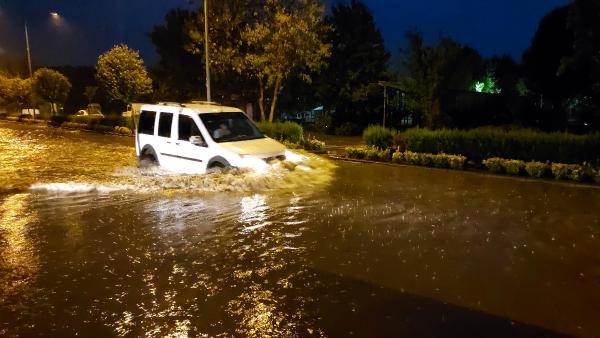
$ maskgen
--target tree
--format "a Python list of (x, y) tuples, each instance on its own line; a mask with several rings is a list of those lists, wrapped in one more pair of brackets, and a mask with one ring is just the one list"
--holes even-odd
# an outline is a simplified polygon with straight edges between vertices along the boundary
[(96, 77), (99, 84), (104, 87), (109, 97), (113, 100), (121, 101), (125, 104), (129, 104), (141, 96), (152, 92), (152, 82), (144, 65), (143, 61), (140, 57), (138, 52), (131, 49), (125, 45), (117, 45), (99, 57), (96, 68)]
[(195, 97), (199, 97), (203, 85), (204, 73), (204, 63), (203, 61), (204, 51), (198, 51), (198, 56), (185, 47), (190, 45), (191, 41), (187, 32), (188, 27), (197, 27), (199, 24), (196, 19), (197, 17), (195, 13), (187, 10), (179, 9), (174, 9), (167, 13), (164, 24), (159, 26), (155, 26), (149, 35), (152, 41), (160, 58), (155, 74), (160, 80), (160, 84), (165, 87), (161, 89), (162, 95), (170, 99), (175, 99), (184, 101)]
[(50, 103), (52, 115), (57, 113), (57, 105), (64, 105), (71, 88), (71, 84), (67, 78), (59, 72), (45, 68), (37, 69), (33, 76), (33, 82), (32, 84), (34, 92), (43, 100)]
[[(352, 0), (350, 4), (339, 4), (333, 7), (330, 15), (326, 18), (326, 22), (331, 26), (327, 40), (332, 46), (331, 56), (328, 66), (320, 74), (317, 81), (318, 95), (328, 109), (334, 112), (335, 124), (350, 122), (365, 124), (374, 122), (368, 116), (364, 116), (365, 112), (375, 110), (381, 106), (381, 88), (376, 84), (380, 81), (386, 79), (386, 70), (390, 55), (386, 50), (381, 33), (376, 26), (374, 19), (368, 8), (360, 0)], [(374, 96), (376, 100), (368, 100)]]
[(480, 55), (470, 47), (461, 45), (447, 37), (442, 38), (435, 46), (427, 46), (424, 42), (421, 34), (417, 32), (407, 32), (409, 47), (403, 61), (406, 73), (401, 77), (401, 81), (409, 93), (407, 103), (411, 110), (420, 113), (423, 117), (423, 126), (430, 128), (445, 126), (444, 117), (441, 112), (440, 101), (441, 95), (449, 90), (467, 91), (473, 80), (481, 76), (483, 61)]
[[(255, 1), (251, 0), (227, 0), (219, 3), (215, 10), (209, 11), (215, 20), (210, 22), (212, 27), (210, 40), (211, 64), (215, 71), (233, 70), (250, 77), (258, 82), (259, 93), (258, 101), (262, 119), (273, 120), (279, 94), (284, 83), (291, 75), (298, 75), (307, 81), (311, 80), (309, 73), (322, 67), (325, 59), (329, 54), (329, 45), (321, 41), (326, 28), (322, 20), (324, 9), (318, 0), (290, 0), (286, 1), (270, 0)], [(198, 53), (202, 50), (205, 42), (201, 31), (192, 27), (189, 35), (195, 43), (188, 48)], [(269, 116), (265, 114), (265, 98), (267, 90), (271, 90)], [(203, 18), (199, 18), (197, 22), (203, 22)]]
[(17, 77), (11, 78), (1, 75), (0, 76), (0, 103), (1, 103), (11, 109), (18, 111), (31, 106), (33, 102), (32, 87), (32, 79), (22, 79)]

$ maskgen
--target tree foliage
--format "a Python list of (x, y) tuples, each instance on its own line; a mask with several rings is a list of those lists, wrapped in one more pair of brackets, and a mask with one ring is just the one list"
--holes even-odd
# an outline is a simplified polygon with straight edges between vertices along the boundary
[(143, 95), (152, 92), (152, 82), (144, 65), (143, 61), (140, 57), (138, 52), (131, 49), (125, 45), (118, 45), (100, 56), (96, 68), (96, 76), (99, 83), (104, 88), (111, 99), (129, 103)]
[[(273, 120), (280, 91), (285, 82), (290, 76), (297, 75), (310, 82), (310, 72), (321, 68), (329, 54), (330, 46), (321, 41), (326, 28), (323, 22), (324, 9), (318, 0), (261, 0), (227, 0), (214, 5), (209, 11), (212, 20), (209, 40), (211, 65), (218, 72), (233, 70), (250, 77), (258, 82), (259, 92), (258, 102), (262, 119)], [(201, 27), (190, 27), (190, 37), (195, 43), (188, 48), (199, 54), (205, 44)], [(271, 90), (269, 115), (265, 113), (266, 92)], [(197, 22), (203, 22), (203, 17), (199, 17)]]
[(409, 44), (407, 52), (403, 60), (406, 73), (402, 76), (401, 81), (409, 93), (409, 99), (407, 103), (410, 108), (423, 116), (424, 127), (433, 128), (444, 126), (444, 122), (440, 107), (440, 99), (443, 92), (450, 90), (467, 91), (473, 80), (481, 76), (483, 67), (483, 60), (477, 52), (468, 46), (462, 46), (450, 38), (446, 37), (440, 39), (436, 45), (432, 46), (426, 45), (421, 34), (417, 32), (408, 32), (407, 37)]
[(332, 28), (328, 34), (328, 40), (332, 45), (331, 57), (328, 66), (318, 78), (318, 95), (328, 109), (334, 112), (334, 117), (337, 124), (350, 121), (365, 124), (373, 122), (368, 116), (363, 116), (366, 112), (375, 110), (381, 106), (381, 88), (376, 84), (380, 81), (386, 79), (387, 62), (390, 56), (385, 48), (383, 38), (368, 8), (360, 0), (354, 0), (347, 4), (338, 4), (332, 8), (331, 14), (327, 16), (326, 21)]
[(0, 103), (10, 109), (17, 110), (17, 111), (24, 108), (31, 107), (34, 100), (32, 93), (32, 79), (22, 79), (18, 77), (8, 77), (0, 74)]
[(69, 81), (64, 75), (57, 71), (46, 68), (37, 69), (33, 76), (32, 87), (37, 96), (50, 104), (52, 114), (57, 114), (57, 104), (62, 106), (68, 97), (71, 88), (71, 84)]
[(160, 85), (158, 89), (160, 96), (166, 99), (174, 99), (183, 101), (199, 96), (203, 86), (204, 78), (204, 61), (203, 63), (204, 50), (196, 52), (200, 55), (196, 55), (185, 47), (192, 43), (187, 33), (189, 27), (197, 27), (199, 23), (196, 20), (197, 17), (195, 13), (184, 9), (174, 9), (167, 13), (165, 17), (165, 21), (163, 25), (155, 26), (149, 35), (153, 43), (160, 58), (156, 72), (156, 76), (160, 79)]

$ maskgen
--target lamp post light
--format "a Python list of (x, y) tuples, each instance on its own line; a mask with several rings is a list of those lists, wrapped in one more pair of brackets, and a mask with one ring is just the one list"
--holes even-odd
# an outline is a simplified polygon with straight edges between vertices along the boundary
[(207, 102), (211, 101), (210, 75), (209, 62), (209, 51), (208, 28), (208, 0), (204, 0), (204, 24), (205, 46), (205, 60), (206, 82), (206, 92)]
[(26, 47), (28, 66), (29, 76), (31, 79), (32, 75), (32, 68), (31, 57), (29, 40), (29, 36), (28, 32), (27, 23), (25, 23), (25, 35)]
[[(32, 75), (32, 63), (30, 47), (29, 36), (29, 35), (27, 23), (26, 21), (24, 26), (25, 30), (25, 37), (26, 47), (27, 59), (29, 76), (31, 79)], [(55, 21), (60, 21), (60, 16), (57, 12), (53, 11), (48, 13), (52, 18)]]

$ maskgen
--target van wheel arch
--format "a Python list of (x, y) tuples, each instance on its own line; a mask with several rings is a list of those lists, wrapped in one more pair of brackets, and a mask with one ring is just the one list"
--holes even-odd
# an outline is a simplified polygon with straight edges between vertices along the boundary
[(152, 146), (146, 145), (142, 150), (139, 157), (139, 163), (140, 167), (158, 166), (159, 164), (158, 158), (155, 151)]
[(217, 156), (210, 159), (207, 166), (207, 169), (224, 168), (226, 168), (231, 166), (227, 160), (220, 156)]

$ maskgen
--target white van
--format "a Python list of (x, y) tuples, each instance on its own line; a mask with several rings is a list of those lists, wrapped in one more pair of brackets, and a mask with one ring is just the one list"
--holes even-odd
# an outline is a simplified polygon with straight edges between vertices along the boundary
[(141, 167), (151, 164), (158, 165), (167, 170), (180, 173), (201, 174), (212, 168), (235, 167), (254, 167), (276, 160), (284, 160), (286, 148), (278, 142), (265, 136), (246, 116), (240, 109), (207, 103), (194, 102), (184, 104), (172, 103), (148, 104), (140, 106), (139, 122), (136, 131), (136, 153)]

